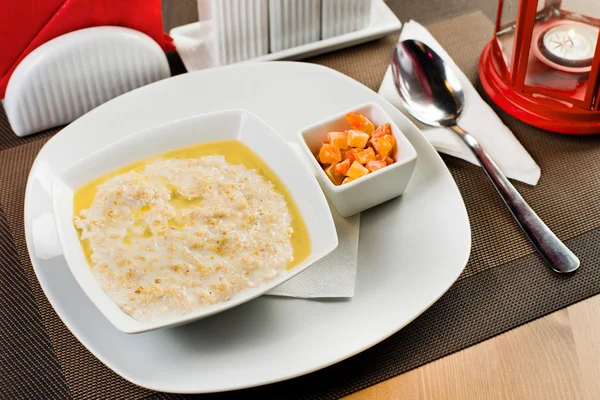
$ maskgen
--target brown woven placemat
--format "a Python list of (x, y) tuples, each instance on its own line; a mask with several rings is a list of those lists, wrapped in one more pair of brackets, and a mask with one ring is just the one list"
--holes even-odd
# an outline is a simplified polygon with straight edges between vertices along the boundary
[[(229, 398), (255, 396), (263, 398), (336, 398), (376, 383), (505, 331), (600, 292), (600, 247), (600, 204), (595, 200), (600, 193), (600, 167), (594, 161), (600, 157), (600, 136), (584, 138), (551, 134), (524, 125), (498, 110), (499, 114), (540, 165), (543, 172), (539, 186), (531, 187), (516, 183), (518, 189), (555, 231), (582, 259), (582, 269), (571, 277), (559, 276), (550, 272), (518, 229), (481, 170), (465, 162), (444, 156), (465, 200), (473, 231), (473, 248), (469, 263), (460, 280), (430, 309), (407, 327), (382, 343), (350, 359), (318, 372), (289, 381), (244, 391), (199, 397)], [(4, 114), (0, 116), (0, 398), (192, 398), (151, 392), (128, 383), (99, 362), (69, 333), (47, 301), (36, 279), (26, 251), (23, 227), (23, 199), (27, 174), (36, 154), (54, 131), (24, 139), (17, 139), (9, 129)], [(469, 77), (475, 80), (478, 55), (491, 34), (491, 22), (484, 14), (476, 13), (427, 26)], [(309, 60), (339, 70), (376, 90), (383, 76), (396, 36)]]

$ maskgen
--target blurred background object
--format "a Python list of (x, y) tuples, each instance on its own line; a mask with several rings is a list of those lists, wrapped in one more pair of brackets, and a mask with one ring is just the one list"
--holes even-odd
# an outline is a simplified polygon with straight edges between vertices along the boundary
[(0, 22), (0, 37), (10, 38), (3, 47), (3, 55), (0, 59), (0, 93), (9, 123), (18, 136), (24, 136), (70, 122), (104, 102), (130, 90), (169, 76), (169, 70), (164, 51), (173, 49), (170, 38), (164, 33), (160, 0), (47, 0), (43, 2), (35, 0), (4, 0), (2, 7), (2, 16)]
[(367, 27), (370, 21), (371, 5), (371, 0), (322, 0), (323, 13), (322, 18), (322, 38), (324, 39), (355, 31)]
[(599, 83), (600, 65), (600, 2), (581, 0), (523, 0), (517, 1), (499, 0), (494, 37), (483, 52), (479, 67), (479, 76), (485, 90), (494, 102), (515, 117), (534, 126), (559, 133), (580, 134), (600, 133), (600, 92)]
[[(246, 61), (296, 60), (374, 40), (399, 31), (401, 27), (400, 21), (383, 0), (197, 0), (193, 2), (186, 0), (172, 5), (186, 8), (186, 17), (177, 19), (169, 15), (165, 16), (166, 26), (175, 26), (169, 31), (179, 55), (188, 72)], [(198, 12), (198, 20), (192, 17), (194, 11)], [(166, 14), (170, 8), (163, 5)]]

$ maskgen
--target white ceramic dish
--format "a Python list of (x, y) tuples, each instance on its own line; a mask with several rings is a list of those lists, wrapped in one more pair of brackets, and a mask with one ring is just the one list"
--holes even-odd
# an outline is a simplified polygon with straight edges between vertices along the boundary
[[(413, 146), (379, 104), (371, 102), (341, 112), (327, 119), (304, 128), (299, 132), (301, 147), (306, 157), (315, 169), (317, 178), (323, 190), (336, 209), (344, 218), (358, 213), (401, 195), (407, 187), (417, 161), (417, 154)], [(325, 173), (317, 161), (315, 156), (319, 151), (322, 143), (326, 140), (328, 132), (336, 132), (348, 130), (349, 126), (344, 115), (350, 112), (356, 112), (366, 117), (377, 126), (387, 123), (391, 125), (393, 134), (397, 142), (396, 148), (392, 156), (395, 163), (358, 179), (352, 182), (339, 186), (334, 185)]]
[[(243, 110), (230, 110), (181, 119), (139, 132), (109, 145), (76, 163), (54, 180), (52, 196), (57, 229), (65, 259), (75, 279), (89, 298), (109, 321), (124, 333), (137, 333), (187, 323), (218, 313), (253, 299), (296, 275), (335, 249), (338, 241), (332, 217), (325, 198), (304, 163), (286, 142), (266, 124), (253, 114)], [(73, 222), (73, 204), (74, 192), (80, 187), (105, 174), (148, 156), (197, 144), (226, 139), (241, 141), (263, 160), (276, 173), (297, 203), (307, 228), (311, 244), (311, 251), (307, 258), (293, 269), (283, 272), (267, 284), (238, 293), (228, 301), (215, 304), (186, 315), (149, 322), (141, 322), (124, 313), (97, 284), (81, 247)]]
[[(48, 299), (64, 323), (88, 350), (115, 372), (135, 384), (159, 391), (187, 393), (226, 391), (276, 382), (312, 372), (354, 355), (389, 337), (421, 314), (447, 290), (461, 273), (469, 257), (471, 239), (468, 217), (460, 194), (449, 172), (440, 157), (415, 126), (393, 106), (370, 89), (342, 74), (322, 66), (300, 63), (281, 62), (244, 64), (182, 75), (149, 85), (107, 102), (66, 127), (46, 143), (32, 167), (25, 197), (25, 229), (29, 252), (36, 275)], [(63, 257), (51, 251), (52, 239), (48, 229), (35, 237), (32, 228), (52, 214), (51, 181), (82, 158), (130, 133), (175, 120), (213, 111), (243, 107), (259, 116), (287, 140), (294, 141), (302, 127), (366, 101), (379, 103), (409, 140), (418, 153), (418, 160), (409, 185), (402, 196), (362, 214), (355, 296), (345, 301), (321, 301), (263, 296), (227, 311), (191, 324), (134, 335), (123, 334), (106, 320), (77, 284)]]
[(98, 26), (70, 32), (59, 36), (37, 47), (19, 63), (10, 78), (3, 103), (7, 117), (14, 132), (19, 136), (23, 136), (68, 123), (110, 99), (144, 85), (170, 76), (169, 65), (164, 52), (157, 42), (142, 32), (128, 28), (113, 26)]
[(371, 0), (322, 0), (322, 22), (321, 37), (325, 39), (347, 33), (366, 28), (369, 24), (371, 7)]
[[(296, 60), (313, 56), (320, 54), (337, 50), (380, 38), (400, 31), (401, 23), (396, 16), (382, 0), (372, 0), (369, 24), (363, 29), (324, 39), (279, 51), (273, 52), (247, 61)], [(210, 39), (210, 34), (212, 27), (210, 21), (202, 21), (173, 28), (170, 32), (182, 61), (189, 72), (212, 67), (219, 66), (219, 62), (213, 53)]]
[(269, 48), (271, 52), (276, 52), (317, 41), (320, 39), (321, 25), (321, 0), (269, 0)]
[(269, 21), (268, 0), (206, 0), (211, 1), (212, 15), (213, 19), (212, 24), (213, 33), (216, 40), (217, 55), (219, 65), (226, 65), (262, 56), (269, 52)]

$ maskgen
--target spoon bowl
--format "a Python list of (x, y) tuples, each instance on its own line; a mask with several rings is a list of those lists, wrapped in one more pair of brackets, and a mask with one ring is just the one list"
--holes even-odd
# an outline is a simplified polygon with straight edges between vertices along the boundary
[(455, 126), (464, 107), (464, 95), (462, 87), (458, 79), (454, 73), (441, 57), (422, 42), (411, 40), (399, 42), (394, 51), (392, 57), (392, 69), (394, 81), (406, 108), (413, 117), (428, 125), (445, 126)]

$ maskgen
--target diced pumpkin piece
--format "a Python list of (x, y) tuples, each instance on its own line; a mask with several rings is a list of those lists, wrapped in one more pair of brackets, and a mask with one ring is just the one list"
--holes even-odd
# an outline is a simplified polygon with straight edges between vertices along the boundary
[(375, 129), (374, 124), (365, 117), (359, 114), (354, 112), (349, 112), (351, 113), (346, 114), (346, 119), (350, 125), (353, 130), (359, 130), (368, 134), (369, 136)]
[(345, 177), (342, 175), (336, 174), (335, 167), (337, 167), (333, 164), (325, 168), (324, 171), (327, 176), (334, 185), (340, 185)]
[(392, 135), (385, 135), (383, 137), (392, 145), (392, 149), (396, 144), (396, 140), (394, 136)]
[(348, 146), (353, 147), (355, 147), (361, 149), (365, 148), (369, 139), (369, 135), (366, 133), (356, 130), (351, 130), (349, 131), (348, 132)]
[(376, 158), (376, 160), (381, 160), (385, 161), (387, 165), (390, 165), (394, 163), (394, 160), (390, 157), (389, 156), (377, 155)]
[(346, 151), (344, 155), (344, 159), (346, 159), (350, 161), (350, 165), (351, 164), (355, 161), (355, 155), (361, 150), (354, 148), (352, 148), (347, 151)]
[(393, 148), (392, 144), (387, 140), (385, 136), (383, 136), (372, 142), (375, 150), (379, 155), (388, 156), (392, 150)]
[(328, 138), (328, 142), (333, 145), (340, 149), (347, 149), (348, 145), (347, 141), (348, 133), (346, 132), (329, 132), (327, 136)]
[(345, 175), (350, 167), (351, 166), (351, 162), (349, 159), (345, 159), (335, 165), (335, 172), (339, 175)]
[(349, 183), (355, 180), (355, 179), (349, 177), (345, 177), (343, 181), (342, 180), (342, 185)]
[(322, 164), (334, 164), (341, 161), (341, 154), (340, 149), (333, 145), (328, 143), (324, 143), (321, 148), (319, 152), (319, 159)]
[(347, 172), (347, 176), (351, 178), (356, 179), (368, 174), (369, 170), (356, 161), (354, 161)]
[(355, 156), (356, 161), (363, 165), (367, 164), (370, 161), (374, 161), (376, 158), (375, 152), (373, 148), (370, 147), (362, 151), (356, 153)]
[(374, 161), (370, 161), (366, 164), (366, 168), (371, 172), (384, 168), (387, 164), (385, 160), (372, 160)]
[(381, 125), (373, 132), (371, 136), (371, 140), (375, 140), (382, 136), (387, 135), (392, 135), (391, 124), (387, 123)]

